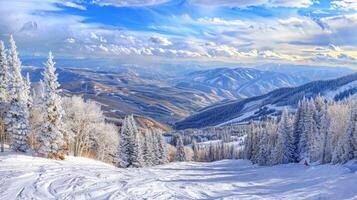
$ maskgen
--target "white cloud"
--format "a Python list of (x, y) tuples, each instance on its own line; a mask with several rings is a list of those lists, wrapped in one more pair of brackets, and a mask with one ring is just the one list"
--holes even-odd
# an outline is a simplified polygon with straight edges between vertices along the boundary
[(333, 44), (331, 44), (326, 47), (317, 47), (314, 49), (312, 51), (316, 58), (324, 59), (327, 60), (335, 62), (356, 62), (357, 60), (357, 51), (346, 50), (341, 47), (337, 46)]
[(100, 5), (106, 6), (108, 5), (120, 7), (140, 6), (150, 6), (164, 3), (170, 1), (168, 0), (93, 0), (92, 2), (97, 4)]
[(240, 26), (245, 25), (247, 24), (240, 20), (225, 20), (221, 18), (213, 17), (215, 18), (201, 18), (197, 19), (197, 22), (204, 25), (213, 25), (230, 26)]
[[(4, 3), (0, 0), (0, 12), (4, 15), (0, 20), (0, 37), (7, 40), (7, 34), (14, 34), (22, 52), (29, 51), (45, 52), (51, 49), (55, 51), (56, 55), (66, 55), (77, 57), (95, 56), (106, 58), (140, 60), (145, 62), (146, 57), (185, 59), (209, 61), (218, 61), (242, 63), (273, 62), (287, 62), (296, 63), (314, 61), (322, 64), (331, 63), (356, 63), (357, 55), (356, 47), (357, 41), (355, 34), (357, 30), (357, 15), (354, 14), (323, 18), (319, 20), (329, 29), (322, 29), (318, 23), (309, 17), (304, 17), (294, 14), (278, 19), (266, 19), (262, 18), (252, 19), (226, 19), (219, 17), (210, 18), (206, 17), (194, 19), (187, 15), (172, 17), (172, 21), (178, 22), (172, 24), (156, 25), (155, 33), (114, 29), (101, 24), (89, 24), (84, 22), (87, 18), (65, 14), (58, 16), (51, 15), (45, 16), (35, 14), (44, 11), (59, 11), (62, 7), (59, 0), (19, 0), (17, 1)], [(323, 43), (330, 39), (334, 45), (292, 44), (292, 41), (307, 42), (311, 41)], [(163, 25), (169, 32), (184, 33), (184, 36), (159, 34)], [(348, 43), (353, 47), (347, 48)], [(66, 41), (64, 46), (59, 45)], [(317, 48), (311, 49), (312, 45)], [(259, 1), (249, 1), (250, 3)], [(40, 9), (37, 5), (41, 5)]]
[(167, 39), (167, 38), (159, 36), (152, 36), (151, 38), (150, 36), (150, 41), (153, 43), (158, 44), (163, 46), (167, 46), (172, 45), (172, 42)]
[(81, 10), (87, 10), (85, 6), (72, 2), (68, 1), (64, 1), (66, 2), (62, 2), (63, 5), (67, 7), (73, 8)]
[(305, 21), (306, 20), (304, 20), (300, 18), (294, 17), (290, 17), (292, 18), (282, 19), (278, 20), (278, 22), (282, 25), (292, 26), (299, 27), (303, 26), (303, 25)]
[(277, 7), (284, 7), (303, 8), (310, 7), (314, 2), (316, 0), (191, 0), (192, 3), (209, 6), (226, 6), (244, 8), (251, 6), (258, 6)]
[(309, 7), (314, 4), (315, 1), (313, 0), (272, 0), (274, 1), (270, 1), (268, 5), (270, 5), (272, 7), (284, 7), (301, 8), (305, 8)]
[(357, 1), (355, 0), (334, 0), (336, 1), (332, 1), (331, 4), (332, 8), (334, 9), (351, 10), (357, 10)]
[(99, 39), (99, 37), (93, 32), (90, 33), (90, 38), (93, 39)]
[(77, 41), (73, 38), (67, 38), (65, 41), (68, 43), (72, 44), (76, 42)]

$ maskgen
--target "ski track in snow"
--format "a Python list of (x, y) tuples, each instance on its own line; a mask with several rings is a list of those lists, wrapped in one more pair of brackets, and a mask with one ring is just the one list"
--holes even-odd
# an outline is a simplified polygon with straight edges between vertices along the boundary
[(237, 160), (227, 160), (210, 163), (173, 163), (163, 166), (140, 169), (120, 169), (91, 159), (69, 157), (64, 161), (57, 161), (17, 154), (0, 155), (0, 200), (25, 199), (63, 199), (67, 200), (76, 199), (153, 199), (157, 200), (164, 199), (313, 199), (357, 199), (357, 173), (355, 164), (349, 167), (328, 165), (306, 167), (300, 164), (292, 164), (269, 167), (260, 167), (251, 165), (249, 161)]

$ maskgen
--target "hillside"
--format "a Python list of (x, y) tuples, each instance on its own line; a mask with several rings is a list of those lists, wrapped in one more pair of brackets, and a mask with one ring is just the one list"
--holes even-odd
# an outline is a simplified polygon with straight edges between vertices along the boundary
[[(177, 121), (180, 128), (181, 121), (195, 113), (200, 113), (204, 110), (211, 109), (213, 106), (220, 105), (224, 102), (238, 102), (234, 100), (239, 100), (258, 95), (262, 95), (275, 89), (283, 87), (297, 86), (307, 82), (310, 79), (303, 76), (293, 75), (247, 68), (223, 68), (203, 70), (190, 73), (184, 76), (173, 77), (169, 77), (156, 73), (143, 72), (142, 70), (135, 68), (121, 68), (115, 71), (110, 70), (106, 71), (74, 68), (59, 68), (58, 71), (60, 83), (65, 95), (80, 95), (87, 99), (91, 99), (96, 101), (101, 104), (106, 116), (116, 119), (132, 113), (136, 115), (148, 117), (163, 124), (174, 125)], [(24, 73), (29, 72), (32, 82), (38, 82), (42, 77), (42, 69), (35, 67), (24, 67)]]
[[(96, 101), (102, 105), (102, 108), (108, 117), (119, 118), (132, 113), (137, 115), (146, 116), (165, 124), (172, 124), (178, 120), (180, 120), (205, 107), (226, 99), (216, 94), (207, 93), (197, 90), (178, 87), (164, 80), (158, 75), (155, 77), (147, 75), (142, 75), (131, 71), (117, 72), (99, 71), (84, 69), (58, 68), (59, 81), (65, 95), (81, 95), (86, 99), (91, 99)], [(29, 72), (32, 82), (38, 82), (42, 77), (42, 69), (33, 67), (26, 67), (24, 73)]]
[(328, 99), (340, 100), (346, 97), (352, 96), (357, 93), (357, 73), (336, 79), (323, 81), (314, 81), (298, 87), (286, 88), (278, 89), (264, 95), (254, 97), (238, 101), (231, 102), (226, 104), (209, 107), (198, 113), (193, 115), (182, 121), (176, 123), (176, 129), (197, 128), (208, 126), (220, 125), (230, 123), (234, 123), (263, 118), (269, 115), (276, 115), (280, 113), (283, 108), (287, 107), (291, 109), (294, 109), (300, 100), (305, 97), (307, 98), (314, 97), (320, 94)]
[(209, 92), (217, 94), (226, 98), (231, 98), (233, 97), (239, 99), (260, 95), (264, 94), (278, 88), (296, 86), (300, 85), (309, 81), (307, 77), (295, 75), (289, 75), (281, 73), (269, 71), (265, 71), (249, 68), (216, 68), (218, 69), (204, 70), (189, 73), (179, 80), (177, 86), (184, 88), (196, 89), (197, 90), (209, 93)]
[(0, 156), (0, 199), (110, 199), (206, 199), (332, 199), (357, 199), (357, 193), (355, 189), (357, 177), (356, 165), (352, 163), (346, 166), (336, 165), (324, 165), (307, 167), (302, 164), (279, 165), (271, 167), (260, 167), (251, 165), (249, 161), (237, 160), (226, 160), (209, 163), (194, 163), (190, 162), (176, 163), (156, 167), (136, 169), (121, 169), (96, 161), (84, 158), (69, 157), (64, 161), (58, 161), (22, 155), (9, 154)]

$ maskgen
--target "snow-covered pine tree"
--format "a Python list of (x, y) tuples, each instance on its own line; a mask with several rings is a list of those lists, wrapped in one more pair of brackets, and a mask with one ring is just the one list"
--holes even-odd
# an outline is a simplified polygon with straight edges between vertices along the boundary
[(6, 138), (4, 119), (4, 118), (6, 114), (7, 107), (8, 93), (8, 81), (9, 75), (7, 63), (7, 58), (3, 41), (0, 41), (0, 144), (1, 152), (5, 151), (4, 150), (4, 146)]
[(9, 74), (8, 67), (7, 58), (3, 41), (0, 41), (0, 102), (4, 103), (7, 102), (7, 98), (8, 94), (7, 95)]
[(140, 167), (144, 165), (142, 150), (140, 143), (142, 143), (140, 133), (136, 125), (135, 119), (134, 119), (133, 115), (129, 115), (124, 119), (119, 139), (118, 156), (119, 156), (118, 161), (118, 167), (124, 167), (122, 168), (131, 167)]
[(6, 123), (6, 129), (11, 138), (11, 147), (14, 151), (18, 151), (25, 152), (29, 149), (29, 145), (27, 139), (30, 130), (29, 125), (28, 117), (29, 117), (27, 106), (26, 97), (24, 90), (24, 85), (23, 78), (21, 74), (21, 62), (18, 56), (17, 49), (15, 42), (12, 36), (10, 36), (10, 41), (9, 66), (9, 78), (8, 91), (9, 108), (6, 114), (5, 125)]
[(158, 155), (158, 164), (163, 164), (168, 163), (168, 155), (166, 143), (164, 138), (161, 132), (157, 129), (155, 129), (154, 135), (156, 135), (157, 136), (153, 139), (156, 139), (157, 143)]
[(301, 135), (303, 135), (304, 121), (304, 116), (306, 109), (305, 102), (306, 104), (306, 100), (305, 98), (301, 101), (299, 101), (297, 110), (295, 114), (294, 127), (293, 135), (294, 143), (294, 161), (296, 162), (300, 161), (300, 152), (303, 147), (299, 145), (301, 144), (300, 143), (301, 137), (306, 137)]
[(317, 126), (317, 131), (314, 138), (314, 145), (318, 147), (316, 148), (316, 153), (315, 160), (311, 160), (313, 161), (318, 161), (322, 163), (326, 163), (330, 162), (325, 158), (327, 158), (329, 153), (327, 152), (328, 136), (328, 129), (330, 125), (328, 113), (328, 105), (325, 100), (324, 98), (319, 95), (315, 100), (316, 114), (315, 119)]
[(292, 125), (292, 121), (293, 121), (287, 110), (285, 109), (282, 114), (280, 121), (278, 125), (277, 134), (278, 136), (276, 145), (273, 152), (273, 163), (276, 164), (286, 164), (292, 162), (294, 162), (294, 141), (292, 137), (293, 130)]
[(357, 150), (357, 135), (356, 137), (357, 131), (357, 101), (353, 102), (351, 102), (350, 107), (350, 117), (348, 122), (348, 126), (347, 130), (343, 133), (339, 139), (338, 143), (333, 156), (332, 161), (334, 163), (345, 163), (355, 158)]
[(119, 136), (118, 155), (118, 159), (117, 166), (123, 168), (125, 168), (129, 166), (129, 155), (130, 135), (128, 125), (129, 127), (128, 117), (125, 117), (123, 120)]
[(27, 73), (26, 76), (26, 80), (24, 82), (24, 92), (25, 98), (27, 103), (26, 104), (29, 110), (32, 108), (33, 100), (31, 89), (31, 83), (29, 73)]
[(328, 132), (326, 148), (325, 153), (324, 163), (328, 163), (332, 162), (332, 158), (334, 153), (334, 151), (337, 147), (338, 142), (341, 135), (346, 132), (348, 124), (349, 119), (349, 115), (348, 111), (349, 109), (345, 102), (333, 102), (328, 105), (329, 126), (328, 131)]
[(152, 154), (153, 162), (152, 160), (153, 164), (154, 165), (159, 165), (160, 163), (160, 156), (161, 152), (160, 151), (158, 142), (156, 129), (151, 129), (152, 133), (152, 139), (151, 139), (153, 150), (153, 156)]
[(145, 166), (153, 166), (154, 164), (154, 155), (153, 138), (153, 134), (151, 130), (146, 128), (145, 133), (142, 146), (143, 159), (145, 164)]
[(140, 167), (144, 166), (141, 143), (142, 138), (141, 134), (138, 129), (133, 115), (130, 115), (129, 118), (129, 122), (130, 124), (129, 129), (131, 129), (131, 134), (130, 141), (132, 149), (132, 153), (130, 157), (131, 163), (130, 167)]
[(44, 101), (46, 109), (45, 108), (44, 121), (41, 130), (38, 137), (39, 147), (39, 153), (48, 158), (57, 159), (64, 159), (64, 144), (65, 146), (64, 137), (64, 131), (62, 121), (62, 117), (64, 113), (62, 107), (62, 102), (61, 97), (59, 94), (59, 89), (60, 85), (58, 82), (58, 78), (56, 72), (55, 64), (53, 61), (53, 57), (51, 52), (49, 52), (48, 60), (47, 61), (45, 70), (43, 75), (44, 79), (45, 90)]
[(253, 146), (255, 138), (255, 134), (256, 130), (255, 124), (252, 122), (250, 122), (249, 125), (247, 132), (245, 141), (244, 142), (244, 158), (250, 161), (253, 156), (253, 150), (254, 152)]
[(314, 99), (310, 99), (308, 103), (308, 108), (307, 117), (305, 123), (306, 128), (305, 130), (307, 134), (307, 145), (308, 145), (306, 157), (310, 162), (314, 162), (318, 161), (321, 156), (321, 151), (322, 143), (319, 130), (319, 124), (320, 119), (318, 116), (318, 111), (316, 107), (315, 101)]
[(199, 152), (198, 145), (196, 139), (193, 139), (192, 142), (193, 156), (193, 160), (197, 162), (198, 160), (199, 162), (199, 154), (198, 156)]
[(179, 135), (176, 139), (176, 150), (177, 148), (176, 153), (175, 160), (178, 161), (183, 162), (181, 161), (185, 161), (187, 160), (186, 157), (184, 146), (182, 139), (181, 135), (180, 137)]
[(303, 124), (300, 137), (299, 138), (299, 155), (300, 159), (298, 160), (308, 159), (309, 157), (309, 153), (311, 149), (311, 136), (316, 130), (316, 123), (314, 119), (315, 112), (315, 108), (314, 103), (308, 100), (304, 100), (301, 105), (303, 110), (302, 111), (302, 119)]
[(268, 165), (270, 156), (271, 154), (269, 145), (269, 134), (267, 130), (268, 129), (263, 129), (262, 132), (260, 141), (258, 154), (257, 159), (257, 164), (264, 166), (264, 165)]

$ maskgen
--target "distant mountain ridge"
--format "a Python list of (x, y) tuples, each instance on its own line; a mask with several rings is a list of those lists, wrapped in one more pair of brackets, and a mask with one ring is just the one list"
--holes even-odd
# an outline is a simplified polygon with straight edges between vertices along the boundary
[[(118, 72), (110, 72), (85, 69), (71, 68), (58, 68), (57, 71), (62, 89), (65, 95), (81, 95), (86, 99), (90, 99), (100, 103), (107, 117), (119, 118), (129, 114), (134, 114), (149, 117), (163, 123), (171, 125), (175, 122), (189, 116), (191, 113), (196, 112), (205, 107), (224, 100), (223, 97), (213, 94), (207, 94), (202, 91), (184, 88), (180, 88), (167, 82), (163, 81), (159, 78), (142, 76), (132, 71)], [(43, 68), (29, 67), (24, 67), (23, 73), (29, 73), (32, 82), (38, 82), (42, 77)]]
[(241, 99), (264, 94), (278, 88), (296, 86), (309, 82), (309, 79), (305, 77), (296, 75), (288, 75), (281, 73), (261, 70), (250, 68), (215, 68), (217, 69), (203, 70), (190, 73), (178, 80), (177, 86), (179, 87), (199, 90), (207, 93), (212, 92), (229, 99), (236, 98)]
[(207, 107), (202, 111), (187, 118), (175, 124), (177, 129), (195, 128), (199, 128), (207, 126), (224, 125), (224, 124), (244, 122), (245, 121), (264, 118), (270, 115), (278, 115), (282, 109), (287, 108), (294, 109), (300, 100), (305, 97), (307, 98), (314, 97), (320, 94), (327, 99), (335, 100), (339, 100), (353, 96), (356, 96), (357, 92), (357, 72), (337, 79), (311, 82), (298, 87), (284, 88), (278, 89), (263, 95), (249, 98), (211, 107)]
[(353, 73), (357, 71), (350, 68), (342, 67), (316, 66), (303, 65), (285, 64), (263, 64), (265, 65), (260, 65), (253, 67), (256, 69), (269, 71), (273, 72), (277, 72), (289, 75), (294, 75), (303, 76), (309, 79), (309, 81), (322, 80), (332, 79), (348, 75)]
[[(175, 77), (165, 75), (150, 71), (142, 71), (138, 67), (130, 68), (121, 68), (107, 71), (83, 68), (63, 68), (59, 67), (57, 71), (64, 93), (69, 95), (73, 94), (80, 95), (87, 99), (91, 99), (100, 103), (106, 115), (112, 118), (117, 118), (129, 114), (135, 114), (141, 116), (146, 116), (164, 124), (171, 126), (178, 122), (196, 113), (200, 113), (213, 108), (257, 95), (262, 95), (277, 88), (300, 85), (308, 81), (306, 77), (294, 75), (286, 75), (282, 73), (266, 71), (248, 68), (222, 68), (202, 70), (188, 73), (184, 76), (179, 75)], [(36, 82), (42, 79), (42, 68), (27, 66), (23, 68), (25, 73), (29, 72), (32, 82)], [(355, 91), (351, 90), (344, 92), (347, 94)]]

